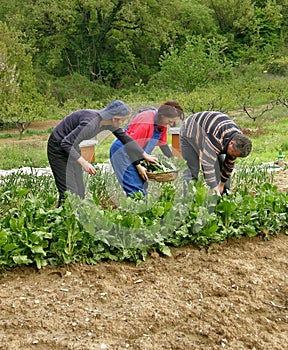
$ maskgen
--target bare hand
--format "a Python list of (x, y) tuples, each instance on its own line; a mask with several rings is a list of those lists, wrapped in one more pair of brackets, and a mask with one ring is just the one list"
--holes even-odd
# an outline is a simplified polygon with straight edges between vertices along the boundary
[(144, 181), (147, 181), (148, 179), (147, 172), (146, 174), (147, 169), (143, 166), (139, 164), (137, 165), (136, 166), (137, 170), (139, 174)]
[(158, 163), (158, 158), (154, 156), (150, 155), (145, 152), (144, 151), (143, 157), (145, 160), (148, 166), (151, 163)]
[(224, 189), (225, 183), (220, 182), (218, 186), (220, 194), (222, 195), (224, 191)]
[(216, 187), (211, 189), (211, 194), (215, 194), (219, 196), (221, 196), (221, 194), (219, 190), (219, 186)]
[(87, 173), (91, 175), (95, 175), (97, 172), (94, 166), (89, 163), (88, 163), (89, 165), (83, 169), (87, 172)]
[(86, 172), (91, 175), (95, 175), (97, 172), (94, 166), (87, 161), (81, 156), (77, 161), (82, 167), (84, 170)]
[(223, 194), (224, 190), (225, 183), (220, 182), (217, 187), (211, 189), (211, 192), (220, 196)]

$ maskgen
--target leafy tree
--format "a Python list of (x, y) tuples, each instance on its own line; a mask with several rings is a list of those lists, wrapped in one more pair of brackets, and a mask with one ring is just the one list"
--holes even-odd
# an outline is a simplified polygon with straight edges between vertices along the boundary
[(222, 38), (214, 38), (210, 39), (199, 36), (191, 37), (191, 40), (187, 42), (183, 51), (171, 48), (169, 52), (163, 55), (160, 63), (161, 67), (160, 71), (150, 82), (160, 87), (164, 86), (168, 88), (190, 92), (197, 86), (202, 86), (222, 78), (230, 74), (231, 70), (231, 63), (225, 59), (226, 41)]
[(36, 109), (39, 113), (39, 106), (42, 98), (37, 93), (33, 73), (31, 55), (29, 52), (29, 47), (25, 44), (22, 43), (22, 34), (14, 29), (9, 27), (0, 21), (0, 46), (1, 50), (0, 59), (0, 116), (2, 123), (7, 124), (14, 123), (20, 126), (20, 132), (23, 132), (25, 128), (33, 118), (37, 117), (37, 113), (30, 113)]
[[(282, 23), (284, 19), (282, 15), (283, 7), (274, 0), (256, 1), (255, 3), (250, 0), (207, 0), (210, 7), (213, 9), (222, 34), (227, 36), (232, 35), (230, 38), (230, 53), (234, 60), (236, 59), (248, 62), (254, 60), (258, 60), (262, 57), (265, 59), (274, 52), (278, 52), (281, 48), (280, 44), (281, 30)], [(265, 57), (262, 53), (266, 53)]]
[[(40, 0), (36, 2), (31, 0), (23, 0), (17, 14), (9, 13), (5, 16), (6, 20), (12, 21), (25, 32), (29, 41), (37, 51), (34, 55), (34, 66), (56, 76), (63, 76), (68, 74), (77, 73), (85, 76), (92, 80), (101, 81), (115, 87), (126, 85), (130, 86), (141, 79), (146, 81), (158, 68), (159, 57), (165, 47), (169, 47), (175, 38), (176, 30), (172, 18), (176, 12), (172, 2), (165, 0), (132, 0), (68, 0)], [(5, 3), (8, 0), (0, 0)]]
[[(258, 0), (254, 2), (248, 0), (93, 0), (0, 0), (0, 22), (10, 23), (22, 33), (21, 42), (27, 44), (38, 80), (37, 85), (42, 93), (57, 80), (67, 76), (67, 84), (73, 84), (74, 79), (69, 77), (82, 76), (95, 84), (95, 90), (102, 84), (116, 89), (131, 88), (148, 83), (155, 74), (154, 82), (158, 80), (160, 70), (164, 70), (162, 74), (162, 79), (173, 72), (175, 81), (179, 70), (181, 74), (175, 86), (190, 90), (197, 84), (204, 84), (226, 74), (229, 69), (230, 60), (235, 65), (261, 60), (266, 62), (273, 55), (277, 58), (287, 55), (287, 19), (288, 15), (287, 0)], [(191, 43), (191, 38), (200, 37), (205, 38), (207, 44)], [(211, 54), (211, 46), (220, 52), (218, 60), (215, 53)], [(199, 46), (200, 52), (195, 51), (191, 48)], [(189, 61), (193, 51), (193, 64)], [(69, 94), (75, 86), (70, 85)], [(209, 64), (206, 70), (203, 63)], [(221, 39), (225, 45), (220, 44)]]
[(2, 41), (0, 43), (0, 118), (2, 123), (6, 122), (5, 121), (5, 111), (7, 107), (8, 101), (14, 100), (19, 91), (18, 74), (16, 70), (16, 65), (9, 62), (7, 48)]
[(254, 9), (253, 5), (250, 0), (206, 0), (207, 6), (213, 10), (214, 16), (217, 23), (221, 33), (224, 34), (231, 33), (236, 35), (241, 33), (236, 30), (235, 25), (239, 19), (243, 19), (245, 23), (250, 21), (254, 19)]
[(176, 9), (175, 14), (175, 18), (174, 22), (177, 29), (177, 35), (176, 39), (173, 44), (175, 48), (177, 48), (181, 51), (191, 36), (196, 36), (200, 35), (204, 37), (210, 37), (216, 35), (219, 31), (219, 27), (217, 22), (215, 18), (213, 10), (202, 1), (194, 0), (180, 0), (176, 2), (177, 11)]

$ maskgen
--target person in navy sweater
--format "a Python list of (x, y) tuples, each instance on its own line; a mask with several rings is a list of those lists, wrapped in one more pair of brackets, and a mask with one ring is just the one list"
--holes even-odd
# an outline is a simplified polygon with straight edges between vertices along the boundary
[(65, 192), (70, 192), (78, 195), (84, 199), (85, 193), (83, 178), (83, 170), (90, 175), (96, 174), (96, 168), (82, 157), (79, 144), (84, 140), (90, 139), (94, 137), (103, 130), (110, 130), (123, 144), (132, 162), (139, 161), (144, 159), (148, 162), (157, 162), (157, 158), (149, 155), (129, 136), (125, 132), (120, 126), (123, 121), (129, 118), (131, 111), (130, 107), (122, 101), (118, 100), (114, 100), (106, 107), (100, 110), (86, 109), (75, 111), (63, 118), (60, 122), (53, 130), (49, 138), (47, 146), (47, 153), (50, 166), (55, 180), (59, 195), (58, 207), (60, 206), (65, 198)]

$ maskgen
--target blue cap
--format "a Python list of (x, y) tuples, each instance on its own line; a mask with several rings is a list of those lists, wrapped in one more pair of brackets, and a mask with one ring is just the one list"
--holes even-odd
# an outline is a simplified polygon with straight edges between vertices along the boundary
[(115, 100), (111, 102), (106, 108), (99, 110), (99, 113), (102, 118), (106, 120), (109, 120), (117, 116), (118, 117), (122, 117), (127, 116), (131, 114), (131, 110), (129, 106), (127, 104), (120, 100)]

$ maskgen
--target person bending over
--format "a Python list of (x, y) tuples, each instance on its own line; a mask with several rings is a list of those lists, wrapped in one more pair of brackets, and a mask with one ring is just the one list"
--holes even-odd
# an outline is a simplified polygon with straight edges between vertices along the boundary
[(129, 118), (131, 110), (127, 104), (120, 100), (114, 100), (108, 106), (103, 109), (98, 110), (92, 109), (84, 109), (76, 111), (66, 116), (53, 130), (49, 138), (47, 146), (47, 153), (50, 166), (55, 180), (59, 195), (58, 207), (64, 200), (66, 191), (76, 194), (84, 199), (85, 193), (83, 178), (83, 170), (89, 174), (96, 174), (96, 168), (82, 157), (79, 144), (84, 140), (90, 139), (94, 137), (103, 130), (109, 130), (125, 145), (125, 149), (131, 158), (131, 161), (139, 161), (144, 159), (148, 162), (157, 162), (157, 158), (149, 155), (129, 136), (125, 132), (120, 126), (123, 121)]
[[(156, 146), (159, 146), (164, 155), (168, 157), (172, 157), (172, 153), (167, 143), (167, 125), (174, 126), (176, 122), (179, 118), (183, 119), (184, 113), (177, 101), (166, 101), (157, 108), (152, 107), (144, 109), (134, 116), (126, 128), (125, 127), (126, 133), (136, 141), (140, 147), (144, 149), (146, 153), (151, 154), (153, 150)], [(146, 197), (148, 185), (147, 180), (146, 168), (141, 165), (139, 161), (131, 162), (121, 140), (115, 140), (112, 144), (110, 150), (110, 161), (120, 184), (126, 193), (127, 197), (140, 191)]]
[(184, 179), (188, 182), (191, 180), (198, 181), (199, 171), (201, 166), (205, 180), (211, 191), (221, 195), (230, 189), (230, 177), (234, 168), (235, 162), (238, 157), (246, 157), (250, 154), (252, 147), (251, 140), (243, 134), (241, 130), (229, 116), (223, 113), (216, 111), (202, 111), (189, 116), (180, 127), (180, 144), (182, 156), (186, 161), (188, 167), (184, 172)]

